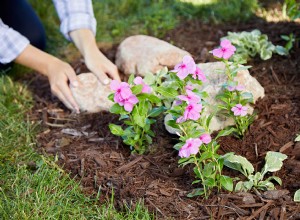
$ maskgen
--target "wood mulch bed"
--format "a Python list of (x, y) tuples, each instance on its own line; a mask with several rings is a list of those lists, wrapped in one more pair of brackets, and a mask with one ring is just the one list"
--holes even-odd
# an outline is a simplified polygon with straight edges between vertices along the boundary
[[(91, 196), (95, 196), (100, 189), (100, 203), (110, 199), (113, 188), (115, 206), (121, 210), (124, 206), (133, 207), (142, 198), (146, 207), (152, 212), (156, 213), (157, 220), (170, 218), (179, 219), (300, 219), (300, 205), (293, 202), (292, 198), (295, 191), (300, 188), (300, 143), (294, 143), (295, 135), (300, 132), (300, 49), (298, 43), (292, 50), (290, 56), (286, 57), (275, 55), (268, 62), (257, 59), (252, 60), (250, 72), (261, 84), (265, 89), (266, 96), (257, 102), (255, 107), (259, 112), (258, 117), (252, 125), (242, 140), (231, 137), (225, 137), (221, 139), (220, 154), (231, 152), (247, 157), (258, 171), (264, 165), (264, 157), (267, 151), (279, 151), (288, 155), (288, 159), (284, 163), (283, 168), (275, 174), (283, 180), (283, 186), (277, 186), (277, 193), (251, 192), (247, 194), (242, 194), (223, 192), (215, 192), (206, 200), (200, 197), (196, 198), (187, 198), (187, 194), (192, 190), (193, 173), (191, 167), (177, 168), (178, 154), (172, 147), (176, 141), (176, 137), (170, 135), (165, 131), (162, 123), (155, 124), (155, 131), (157, 136), (151, 149), (151, 153), (146, 155), (131, 155), (129, 147), (122, 144), (122, 140), (111, 134), (108, 128), (108, 123), (116, 123), (118, 117), (106, 112), (95, 114), (87, 114), (73, 115), (60, 104), (58, 100), (51, 95), (47, 79), (37, 74), (32, 74), (22, 79), (24, 81), (31, 81), (30, 86), (34, 94), (35, 106), (29, 114), (32, 121), (41, 121), (41, 132), (37, 135), (38, 151), (49, 154), (57, 154), (59, 158), (58, 162), (71, 176), (80, 181), (84, 192)], [(186, 22), (168, 33), (163, 39), (190, 52), (198, 62), (214, 61), (212, 57), (207, 52), (219, 44), (219, 39), (226, 35), (227, 31), (237, 31), (258, 29), (267, 34), (273, 43), (283, 45), (280, 35), (293, 33), (300, 37), (300, 23), (267, 23), (259, 19), (255, 19), (245, 24), (229, 24), (222, 26), (202, 23), (196, 20)], [(113, 46), (101, 48), (110, 59), (114, 59), (117, 44)], [(78, 59), (73, 65), (77, 72), (85, 72), (86, 68)], [(224, 168), (225, 172), (233, 177), (237, 176), (242, 177), (239, 173)]]

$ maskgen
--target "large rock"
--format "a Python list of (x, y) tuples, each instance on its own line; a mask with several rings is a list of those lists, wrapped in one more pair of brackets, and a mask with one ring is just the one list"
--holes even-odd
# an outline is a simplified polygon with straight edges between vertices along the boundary
[(154, 73), (156, 72), (165, 66), (169, 68), (173, 68), (176, 64), (181, 62), (183, 57), (190, 54), (188, 52), (178, 48), (166, 42), (153, 37), (142, 35), (137, 35), (126, 38), (119, 46), (116, 55), (116, 64), (120, 70), (126, 74), (132, 74), (144, 76), (148, 72)]
[[(215, 106), (221, 102), (215, 99), (216, 95), (221, 91), (223, 84), (227, 81), (227, 77), (224, 73), (225, 69), (224, 63), (220, 62), (213, 62), (207, 63), (198, 64), (199, 68), (204, 72), (207, 77), (207, 81), (202, 86), (194, 85), (194, 87), (207, 92), (209, 97), (206, 100), (209, 105), (206, 106), (204, 111), (202, 114), (206, 116), (210, 114), (215, 112)], [(236, 81), (240, 84), (245, 86), (245, 92), (251, 92), (255, 103), (258, 98), (264, 97), (264, 88), (260, 84), (255, 78), (251, 76), (248, 70), (242, 70), (237, 73)], [(210, 128), (211, 132), (221, 130), (227, 126), (235, 124), (234, 123), (233, 119), (219, 116), (214, 116), (211, 121)], [(166, 125), (166, 129), (171, 133), (175, 134), (176, 130)], [(252, 114), (253, 110), (252, 106), (248, 106), (248, 113)], [(170, 115), (165, 116), (165, 122), (171, 119), (173, 117)]]
[(93, 73), (83, 73), (79, 75), (78, 76), (78, 77), (81, 83), (81, 85), (77, 87), (71, 87), (71, 91), (75, 99), (78, 104), (81, 111), (85, 111), (91, 113), (99, 112), (103, 110), (104, 110), (108, 111), (109, 109), (113, 104), (107, 97), (112, 92), (109, 85), (103, 85), (97, 78)]

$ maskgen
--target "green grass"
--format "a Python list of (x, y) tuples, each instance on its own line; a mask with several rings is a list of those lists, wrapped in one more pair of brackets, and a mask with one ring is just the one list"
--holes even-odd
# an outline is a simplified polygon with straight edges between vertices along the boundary
[(97, 195), (92, 198), (84, 195), (80, 188), (80, 184), (71, 178), (60, 168), (56, 164), (54, 159), (42, 156), (35, 152), (36, 145), (34, 137), (36, 133), (35, 125), (25, 117), (26, 113), (32, 106), (32, 102), (31, 95), (23, 85), (13, 82), (8, 76), (1, 76), (0, 79), (0, 181), (0, 219), (106, 219), (153, 219), (154, 217), (143, 207), (142, 203), (138, 203), (134, 209), (127, 209), (122, 212), (118, 212), (113, 206), (113, 200), (104, 205), (99, 205), (97, 201)]

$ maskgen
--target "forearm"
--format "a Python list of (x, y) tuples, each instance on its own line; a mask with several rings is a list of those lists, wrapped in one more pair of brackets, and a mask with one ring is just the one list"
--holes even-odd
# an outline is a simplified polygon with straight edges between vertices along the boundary
[(79, 29), (73, 31), (69, 34), (76, 47), (78, 48), (81, 53), (85, 58), (92, 53), (94, 53), (99, 52), (93, 32), (89, 29)]
[(55, 62), (59, 62), (57, 58), (40, 50), (36, 48), (31, 45), (28, 45), (23, 51), (15, 60), (16, 63), (20, 64), (35, 70), (49, 77), (48, 74), (49, 65), (54, 65)]

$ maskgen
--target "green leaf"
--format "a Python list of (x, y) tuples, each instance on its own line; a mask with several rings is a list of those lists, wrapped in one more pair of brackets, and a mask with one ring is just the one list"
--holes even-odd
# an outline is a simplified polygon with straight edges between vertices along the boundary
[(228, 177), (230, 176), (221, 175), (220, 178), (220, 182), (223, 188), (229, 191), (233, 191), (233, 182), (232, 178)]
[(180, 148), (185, 144), (182, 142), (180, 142), (176, 144), (172, 147), (175, 148), (173, 149), (180, 150)]
[(176, 98), (178, 95), (178, 91), (172, 88), (168, 87), (159, 87), (155, 90), (159, 93), (166, 98)]
[(285, 56), (288, 55), (288, 50), (285, 48), (281, 46), (279, 46), (277, 45), (275, 49), (276, 53), (283, 56), (284, 54)]
[(300, 189), (299, 189), (295, 192), (294, 197), (294, 202), (300, 202)]
[(142, 89), (143, 89), (143, 85), (136, 85), (131, 88), (132, 93), (136, 95), (140, 93), (141, 93)]
[(121, 106), (117, 103), (116, 103), (110, 108), (110, 112), (114, 114), (126, 114), (127, 113), (122, 106)]
[(128, 84), (131, 84), (129, 85), (133, 84), (134, 78), (135, 78), (134, 74), (131, 74), (128, 80)]
[(108, 99), (113, 102), (114, 102), (114, 93), (112, 93), (108, 95)]
[(179, 129), (179, 127), (175, 120), (170, 120), (166, 122), (167, 125), (173, 128), (178, 129)]
[(159, 116), (162, 112), (166, 111), (166, 108), (164, 106), (160, 106), (160, 107), (153, 108), (149, 113), (148, 117), (155, 117)]
[(282, 181), (279, 177), (275, 176), (272, 176), (266, 179), (268, 181), (274, 180), (280, 185), (282, 185)]
[(141, 93), (142, 94), (138, 94), (137, 97), (139, 100), (140, 101), (149, 99), (148, 100), (153, 103), (158, 104), (161, 102), (161, 99), (154, 95), (153, 94)]
[(117, 136), (122, 136), (124, 135), (124, 131), (121, 126), (113, 124), (109, 124), (109, 126), (111, 133)]
[(299, 133), (295, 139), (295, 142), (299, 142), (300, 140), (300, 135)]
[(215, 139), (218, 139), (220, 137), (227, 136), (234, 132), (236, 129), (232, 127), (230, 128), (226, 128), (220, 131), (216, 137)]
[(244, 157), (236, 155), (230, 155), (224, 159), (224, 165), (232, 169), (238, 170), (239, 171), (247, 177), (254, 172), (254, 168), (250, 162)]
[(197, 189), (193, 189), (191, 193), (187, 194), (187, 197), (192, 198), (190, 197), (200, 196), (205, 194), (204, 190), (201, 188), (195, 188)]
[(144, 77), (143, 81), (148, 85), (151, 85), (155, 83), (155, 75), (152, 73), (147, 73)]
[(265, 159), (265, 166), (263, 168), (263, 174), (267, 173), (268, 172), (274, 172), (280, 170), (283, 164), (282, 162), (286, 159), (287, 159), (287, 157), (286, 155), (279, 152), (273, 152), (269, 151), (266, 156)]

